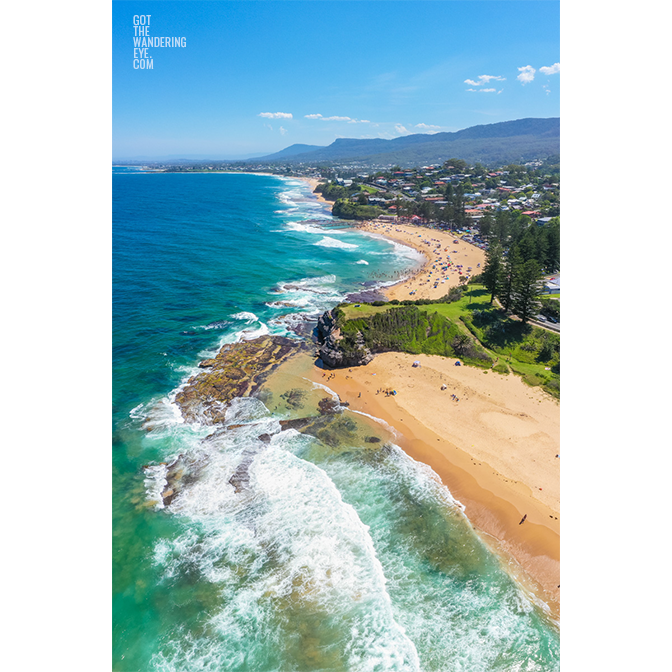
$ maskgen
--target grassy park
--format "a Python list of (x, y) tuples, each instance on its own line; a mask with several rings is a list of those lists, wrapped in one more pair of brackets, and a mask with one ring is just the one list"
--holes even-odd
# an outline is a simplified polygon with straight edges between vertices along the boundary
[[(422, 353), (459, 358), (467, 364), (489, 369), (504, 375), (519, 374), (528, 385), (541, 387), (556, 398), (560, 393), (560, 339), (559, 335), (517, 320), (505, 314), (499, 306), (490, 303), (490, 294), (482, 285), (471, 284), (463, 289), (459, 299), (450, 301), (445, 297), (436, 301), (423, 300), (368, 304), (340, 304), (335, 311), (344, 349), (355, 348), (357, 333), (362, 334), (365, 345), (375, 352), (397, 350), (414, 354)], [(453, 292), (452, 299), (459, 295)]]

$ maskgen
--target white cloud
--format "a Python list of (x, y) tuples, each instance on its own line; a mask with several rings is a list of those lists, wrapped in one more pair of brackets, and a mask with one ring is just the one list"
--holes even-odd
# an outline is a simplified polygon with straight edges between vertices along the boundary
[(325, 117), (321, 114), (318, 113), (314, 114), (303, 115), (308, 119), (319, 119), (325, 121), (343, 121), (351, 124), (362, 123), (372, 123), (368, 120), (360, 120), (356, 118), (352, 118), (347, 116), (333, 116)]
[(441, 127), (439, 126), (433, 125), (429, 125), (424, 123), (423, 123), (416, 124), (415, 128), (430, 129), (438, 129)]
[(293, 115), (290, 113), (275, 112), (277, 113), (264, 112), (259, 114), (258, 116), (271, 119), (292, 119)]
[(480, 75), (477, 81), (468, 79), (463, 82), (473, 86), (480, 86), (489, 83), (490, 80), (501, 81), (505, 81), (505, 78), (500, 76)]
[(494, 88), (479, 89), (475, 89), (471, 88), (473, 89), (468, 89), (465, 91), (472, 92), (485, 92), (489, 93), (492, 92), (496, 92), (496, 89)]
[(517, 68), (520, 72), (517, 78), (523, 85), (531, 82), (534, 80), (534, 76), (536, 72), (535, 68), (529, 65)]
[(396, 124), (395, 127), (395, 131), (396, 129), (397, 133), (408, 133), (407, 129), (401, 124)]
[(280, 133), (284, 136), (287, 132), (287, 130), (281, 126), (279, 130), (280, 130)]
[(560, 64), (559, 62), (549, 66), (543, 66), (539, 68), (540, 72), (545, 75), (550, 75), (555, 74), (560, 72)]

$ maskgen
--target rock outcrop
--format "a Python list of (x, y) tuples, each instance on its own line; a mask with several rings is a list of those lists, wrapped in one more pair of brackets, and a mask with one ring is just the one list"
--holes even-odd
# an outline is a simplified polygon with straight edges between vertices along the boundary
[(253, 340), (223, 346), (214, 359), (205, 360), (199, 365), (204, 371), (192, 377), (177, 395), (175, 400), (186, 420), (193, 421), (197, 420), (207, 424), (216, 424), (224, 421), (228, 404), (233, 398), (251, 396), (256, 392), (267, 377), (278, 365), (305, 346), (298, 341), (278, 336), (263, 336)]
[(358, 366), (369, 363), (373, 358), (373, 353), (365, 345), (363, 335), (358, 332), (355, 338), (354, 346), (346, 348), (335, 318), (333, 311), (327, 311), (318, 319), (317, 330), (317, 336), (319, 345), (318, 352), (324, 364), (330, 368), (340, 368)]

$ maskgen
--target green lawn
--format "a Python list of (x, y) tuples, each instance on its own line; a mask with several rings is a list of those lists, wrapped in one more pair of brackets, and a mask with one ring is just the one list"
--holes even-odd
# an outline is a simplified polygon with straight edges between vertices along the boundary
[[(463, 297), (459, 300), (451, 303), (420, 304), (416, 307), (429, 318), (436, 312), (452, 324), (451, 333), (459, 332), (468, 334), (479, 342), (494, 363), (494, 370), (504, 374), (510, 370), (521, 376), (526, 383), (535, 386), (540, 386), (550, 394), (559, 398), (559, 335), (510, 319), (494, 304), (490, 304), (490, 294), (482, 285), (466, 285)], [(345, 320), (357, 320), (388, 311), (394, 304), (378, 306), (362, 303), (357, 307), (353, 304), (343, 304), (339, 307), (343, 312)], [(492, 363), (473, 360), (469, 363), (490, 367)]]

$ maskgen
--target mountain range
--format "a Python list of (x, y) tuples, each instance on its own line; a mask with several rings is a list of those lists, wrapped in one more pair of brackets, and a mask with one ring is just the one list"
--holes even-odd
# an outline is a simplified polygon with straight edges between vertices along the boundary
[(527, 118), (518, 120), (470, 127), (456, 132), (443, 132), (431, 134), (413, 134), (389, 140), (381, 139), (355, 139), (339, 138), (327, 147), (296, 144), (270, 155), (249, 159), (254, 162), (311, 163), (336, 163), (351, 162), (374, 165), (396, 164), (404, 167), (440, 163), (451, 158), (458, 158), (472, 164), (478, 162), (485, 165), (500, 165), (508, 163), (522, 163), (536, 159), (543, 159), (560, 153), (560, 118)]

